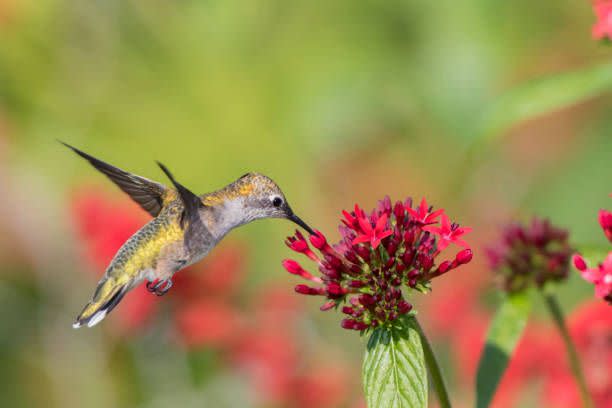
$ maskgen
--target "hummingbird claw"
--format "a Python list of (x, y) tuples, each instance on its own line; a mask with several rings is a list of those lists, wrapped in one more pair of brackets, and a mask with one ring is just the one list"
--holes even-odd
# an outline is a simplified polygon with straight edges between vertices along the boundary
[(156, 290), (159, 284), (159, 279), (154, 279), (156, 280), (147, 282), (146, 287), (149, 292), (154, 293)]
[(162, 296), (166, 294), (170, 289), (173, 285), (173, 283), (171, 279), (167, 279), (167, 280), (160, 281), (156, 286), (155, 284), (155, 289), (154, 293), (158, 296)]

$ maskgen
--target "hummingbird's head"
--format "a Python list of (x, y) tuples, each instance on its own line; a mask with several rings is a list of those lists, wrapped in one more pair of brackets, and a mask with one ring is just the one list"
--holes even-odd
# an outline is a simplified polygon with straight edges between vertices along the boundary
[(243, 176), (234, 183), (237, 189), (243, 197), (243, 207), (248, 214), (248, 218), (252, 220), (266, 218), (282, 218), (287, 219), (297, 224), (311, 234), (315, 232), (294, 213), (279, 186), (273, 180), (266, 176), (258, 173), (248, 173)]

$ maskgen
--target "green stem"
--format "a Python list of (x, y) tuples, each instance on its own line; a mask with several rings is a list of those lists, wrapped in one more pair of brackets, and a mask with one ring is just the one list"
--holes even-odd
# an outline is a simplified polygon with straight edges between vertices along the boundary
[(593, 407), (593, 403), (587, 389), (586, 383), (576, 349), (571, 338), (564, 319), (563, 313), (555, 296), (550, 293), (546, 293), (542, 291), (547, 307), (560, 333), (565, 345), (568, 356), (571, 369), (579, 388), (584, 407), (589, 408)]
[(418, 331), (424, 351), (425, 361), (433, 383), (434, 389), (438, 397), (440, 404), (440, 408), (451, 408), (451, 404), (442, 375), (441, 370), (438, 364), (430, 344), (416, 317), (414, 317), (415, 325)]

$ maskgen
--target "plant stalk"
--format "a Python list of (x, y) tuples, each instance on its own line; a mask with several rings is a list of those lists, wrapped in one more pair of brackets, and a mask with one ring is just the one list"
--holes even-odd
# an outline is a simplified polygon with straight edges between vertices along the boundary
[(584, 408), (591, 408), (594, 406), (587, 388), (585, 379), (578, 356), (577, 352), (565, 323), (563, 313), (555, 296), (550, 293), (546, 293), (542, 291), (546, 305), (559, 331), (564, 342), (572, 372), (578, 385)]
[(425, 361), (433, 383), (434, 389), (438, 397), (440, 408), (451, 408), (451, 405), (447, 390), (442, 375), (441, 370), (439, 366), (430, 344), (416, 317), (413, 318), (420, 337), (424, 353)]

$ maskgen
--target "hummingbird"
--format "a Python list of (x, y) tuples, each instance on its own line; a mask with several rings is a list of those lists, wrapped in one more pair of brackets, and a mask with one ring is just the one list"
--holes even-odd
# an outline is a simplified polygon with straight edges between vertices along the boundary
[(255, 220), (267, 218), (282, 218), (290, 220), (312, 234), (313, 230), (294, 213), (278, 185), (267, 176), (257, 173), (247, 173), (221, 189), (198, 196), (176, 180), (168, 168), (161, 163), (156, 162), (171, 182), (171, 187), (128, 172), (100, 160), (68, 144), (61, 142), (104, 174), (154, 218), (135, 233), (121, 246), (99, 281), (91, 299), (77, 317), (73, 325), (75, 329), (85, 325), (92, 328), (111, 312), (128, 292), (146, 280), (146, 288), (152, 293), (162, 297), (172, 286), (172, 277), (178, 271), (202, 259), (233, 229)]

